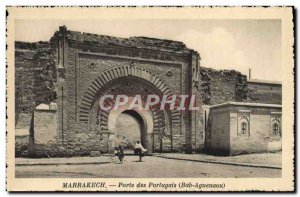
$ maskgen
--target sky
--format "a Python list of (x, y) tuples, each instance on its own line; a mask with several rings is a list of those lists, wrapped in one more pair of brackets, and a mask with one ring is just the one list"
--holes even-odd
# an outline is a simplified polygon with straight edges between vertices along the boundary
[(159, 20), (146, 19), (144, 20), (17, 20), (15, 23), (15, 41), (22, 41), (32, 42), (41, 41), (48, 41), (58, 29), (62, 25), (66, 25), (69, 30), (99, 34), (121, 37), (141, 36), (182, 41), (189, 47), (199, 52), (201, 57), (201, 66), (217, 69), (233, 69), (241, 72), (247, 76), (250, 67), (252, 71), (251, 78), (256, 79), (282, 81), (282, 64), (281, 59), (282, 47), (281, 42), (282, 38), (281, 31), (281, 20), (206, 20), (200, 19), (190, 20), (169, 20), (171, 19)]

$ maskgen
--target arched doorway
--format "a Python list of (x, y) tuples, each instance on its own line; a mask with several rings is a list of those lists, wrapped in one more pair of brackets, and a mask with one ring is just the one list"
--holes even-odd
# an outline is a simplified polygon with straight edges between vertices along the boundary
[[(97, 133), (109, 136), (107, 149), (109, 153), (114, 147), (115, 129), (117, 118), (124, 111), (116, 110), (103, 110), (99, 108), (99, 100), (104, 95), (115, 95), (125, 95), (130, 98), (136, 95), (146, 96), (154, 94), (160, 97), (174, 95), (166, 83), (161, 80), (160, 78), (146, 70), (147, 69), (134, 66), (123, 66), (110, 69), (95, 79), (87, 89), (82, 98), (79, 110), (78, 119), (79, 123), (85, 127), (87, 126), (89, 130), (97, 132)], [(181, 133), (181, 115), (179, 111), (175, 110), (160, 110), (159, 106), (147, 111), (133, 110), (143, 118), (145, 126), (144, 139), (143, 138), (144, 147), (148, 149), (149, 152), (156, 151), (160, 151), (162, 141), (161, 138), (165, 137), (169, 142), (172, 151), (172, 135)]]
[(115, 128), (116, 142), (115, 146), (121, 145), (123, 146), (125, 150), (131, 150), (133, 149), (135, 144), (138, 140), (142, 142), (143, 147), (147, 147), (146, 140), (146, 133), (147, 135), (146, 127), (145, 123), (142, 117), (136, 111), (132, 110), (124, 110), (117, 118), (117, 120)]
[[(110, 147), (113, 148), (118, 146), (118, 126), (120, 120), (119, 118), (123, 116), (128, 116), (133, 119), (133, 120), (138, 127), (139, 133), (140, 131), (139, 139), (141, 142), (144, 148), (147, 148), (149, 152), (152, 152), (153, 145), (152, 136), (154, 127), (153, 120), (153, 116), (152, 111), (148, 110), (142, 110), (135, 108), (128, 110), (129, 105), (125, 105), (123, 109), (119, 110), (111, 110), (108, 116), (108, 129), (114, 137), (112, 142), (111, 143)], [(133, 140), (134, 144), (137, 142), (132, 139)]]

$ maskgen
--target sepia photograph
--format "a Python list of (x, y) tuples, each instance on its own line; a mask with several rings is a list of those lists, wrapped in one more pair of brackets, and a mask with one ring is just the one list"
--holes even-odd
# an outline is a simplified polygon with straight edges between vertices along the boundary
[(294, 191), (294, 58), (293, 7), (233, 7), (229, 8), (215, 7), (169, 7), (122, 7), (84, 7), (7, 7), (7, 59), (7, 115), (7, 191), (228, 191)]

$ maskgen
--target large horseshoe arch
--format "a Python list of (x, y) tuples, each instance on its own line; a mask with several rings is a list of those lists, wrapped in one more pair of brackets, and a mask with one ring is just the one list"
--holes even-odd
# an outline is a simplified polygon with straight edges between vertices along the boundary
[[(141, 83), (143, 87), (147, 87), (157, 94), (171, 96), (173, 93), (166, 83), (154, 74), (143, 68), (136, 66), (123, 66), (117, 67), (108, 70), (94, 80), (84, 94), (80, 104), (80, 108), (78, 116), (78, 121), (91, 124), (92, 120), (95, 116), (91, 113), (94, 106), (97, 105), (97, 101), (105, 94), (112, 93), (114, 84), (118, 85), (136, 80), (135, 84)], [(163, 129), (168, 123), (170, 129), (180, 123), (180, 112), (175, 110), (173, 111), (164, 112), (157, 109), (152, 110), (147, 112), (134, 109), (143, 119), (145, 126), (145, 135), (146, 141), (145, 139), (146, 148), (151, 152), (154, 150), (153, 133), (159, 133), (163, 136)], [(99, 125), (101, 132), (105, 132), (110, 134), (108, 149), (112, 150), (114, 147), (113, 139), (114, 135), (114, 124), (118, 114), (122, 113), (122, 111), (117, 112), (98, 110), (97, 113), (97, 124)], [(169, 118), (165, 117), (168, 113)]]

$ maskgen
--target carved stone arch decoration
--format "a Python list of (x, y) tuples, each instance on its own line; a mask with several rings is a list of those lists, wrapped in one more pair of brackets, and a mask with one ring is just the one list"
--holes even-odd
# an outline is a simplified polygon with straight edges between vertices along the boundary
[(281, 136), (281, 122), (280, 117), (276, 116), (274, 117), (273, 115), (271, 118), (271, 125), (270, 136)]
[(250, 136), (250, 111), (244, 110), (240, 110), (238, 116), (238, 135), (241, 136)]
[[(90, 85), (83, 95), (80, 105), (78, 116), (78, 122), (88, 123), (90, 116), (90, 111), (93, 104), (94, 98), (100, 89), (106, 86), (106, 84), (113, 80), (123, 77), (131, 76), (146, 80), (156, 87), (163, 95), (169, 96), (173, 95), (171, 90), (166, 83), (157, 76), (146, 69), (136, 66), (129, 65), (131, 66), (123, 66), (112, 68), (106, 71), (94, 80)], [(172, 127), (177, 128), (180, 126), (181, 120), (181, 115), (180, 111), (176, 110), (170, 110), (171, 121)], [(162, 113), (153, 112), (154, 118), (153, 116), (154, 122), (154, 131), (158, 130), (162, 126), (155, 120), (161, 119)], [(99, 125), (105, 130), (109, 128), (105, 125), (105, 120), (107, 121), (108, 116), (109, 112), (102, 111), (101, 118), (101, 122), (103, 119), (104, 123), (103, 125)]]

